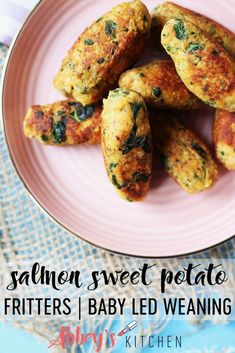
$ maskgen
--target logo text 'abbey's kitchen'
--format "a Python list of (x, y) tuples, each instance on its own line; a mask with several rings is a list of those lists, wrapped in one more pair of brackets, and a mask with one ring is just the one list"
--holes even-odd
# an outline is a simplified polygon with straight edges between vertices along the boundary
[[(92, 332), (94, 333), (86, 332), (88, 333), (83, 332), (79, 326), (73, 330), (69, 327), (62, 327), (59, 336), (55, 339), (51, 341), (48, 347), (50, 349), (55, 346), (59, 346), (61, 348), (65, 350), (74, 345), (79, 346), (92, 345), (95, 352), (100, 352), (102, 348), (112, 348), (116, 345), (120, 345), (120, 349), (126, 348), (126, 352), (129, 349), (146, 347), (153, 348), (162, 348), (169, 349), (173, 351), (176, 348), (182, 348), (182, 336), (177, 336), (143, 335), (131, 335), (127, 334), (133, 329), (128, 330), (128, 326), (132, 325), (135, 329), (137, 325), (133, 325), (133, 321), (117, 334), (118, 333), (113, 332), (109, 332), (106, 328), (103, 332)], [(124, 335), (124, 337), (120, 337)]]

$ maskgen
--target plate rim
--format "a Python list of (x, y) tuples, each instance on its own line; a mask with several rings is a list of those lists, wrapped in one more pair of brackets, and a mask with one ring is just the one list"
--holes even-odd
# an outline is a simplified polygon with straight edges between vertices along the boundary
[(10, 159), (13, 167), (18, 177), (27, 191), (29, 195), (33, 201), (39, 208), (43, 213), (47, 215), (50, 220), (55, 224), (58, 225), (68, 232), (74, 236), (87, 243), (102, 250), (108, 251), (110, 253), (127, 257), (139, 258), (148, 259), (166, 259), (184, 257), (198, 254), (201, 252), (205, 252), (223, 244), (224, 243), (231, 240), (235, 238), (235, 234), (217, 243), (207, 247), (197, 250), (189, 252), (172, 255), (158, 256), (160, 255), (152, 256), (125, 253), (120, 251), (116, 251), (94, 243), (86, 239), (81, 235), (71, 230), (60, 222), (58, 219), (56, 219), (36, 197), (30, 189), (22, 177), (21, 172), (18, 168), (12, 154), (11, 148), (8, 139), (6, 129), (4, 116), (3, 105), (4, 90), (8, 68), (10, 62), (16, 45), (21, 35), (32, 16), (36, 11), (46, 0), (39, 0), (29, 13), (18, 31), (14, 37), (8, 49), (7, 57), (6, 57), (2, 73), (0, 88), (0, 121), (3, 133)]

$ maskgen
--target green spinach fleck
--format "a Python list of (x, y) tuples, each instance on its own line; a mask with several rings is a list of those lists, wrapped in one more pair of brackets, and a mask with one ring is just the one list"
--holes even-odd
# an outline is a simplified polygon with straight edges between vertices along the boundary
[(94, 43), (95, 42), (91, 39), (87, 39), (83, 42), (87, 45), (93, 45)]
[(202, 58), (200, 55), (196, 54), (195, 53), (193, 63), (196, 67), (201, 60)]
[(154, 89), (153, 87), (152, 93), (155, 97), (159, 98), (161, 96), (162, 92), (160, 88), (159, 87), (155, 87)]
[(61, 116), (65, 114), (65, 112), (61, 110), (60, 110), (56, 112), (57, 116)]
[(75, 120), (78, 122), (84, 121), (85, 120), (91, 116), (94, 112), (94, 105), (89, 105), (83, 106), (80, 102), (76, 102), (76, 103), (74, 106), (74, 110), (71, 111), (70, 116)]
[(79, 103), (75, 101), (69, 101), (68, 104), (68, 106), (73, 107), (71, 106), (75, 106)]
[(196, 173), (194, 173), (194, 178), (200, 180), (201, 178), (201, 176)]
[(119, 184), (117, 181), (117, 179), (115, 175), (112, 175), (112, 182), (119, 190), (128, 185), (126, 183), (122, 184)]
[(204, 102), (207, 104), (213, 107), (216, 107), (216, 103), (212, 98), (209, 100)]
[(110, 36), (115, 37), (116, 33), (117, 24), (114, 22), (110, 20), (108, 21), (106, 21), (105, 24), (105, 33)]
[(134, 174), (133, 172), (133, 176), (132, 174), (134, 182), (147, 182), (149, 180), (150, 176), (151, 175), (147, 175), (143, 173), (137, 172), (135, 172)]
[(214, 49), (210, 52), (215, 56), (219, 55), (218, 54), (218, 51), (215, 49)]
[(112, 172), (114, 168), (116, 168), (118, 165), (118, 163), (111, 162), (109, 165), (109, 170)]
[(201, 158), (206, 159), (207, 159), (207, 154), (206, 152), (197, 142), (193, 141), (192, 144), (192, 148), (198, 153)]
[(137, 130), (137, 128), (136, 122), (137, 116), (140, 110), (143, 106), (143, 104), (139, 102), (137, 103), (130, 103), (132, 112), (133, 114), (135, 125)]
[(74, 71), (75, 69), (75, 65), (72, 63), (68, 63), (68, 66), (70, 70)]
[(129, 95), (129, 91), (128, 91), (125, 89), (120, 88), (116, 88), (116, 89), (110, 92), (110, 97), (114, 97), (119, 96), (119, 94), (123, 96), (125, 96)]
[(126, 154), (132, 150), (132, 149), (140, 147), (145, 153), (149, 153), (151, 149), (150, 146), (149, 142), (149, 138), (146, 136), (135, 136), (135, 139), (134, 137), (132, 141), (130, 138), (129, 142), (129, 146), (127, 143), (126, 147), (127, 148), (123, 150), (123, 154)]
[(100, 64), (104, 63), (105, 59), (103, 58), (101, 58), (97, 60), (97, 63)]
[(44, 116), (44, 112), (42, 111), (36, 111), (35, 114), (37, 118), (42, 118)]
[(42, 141), (47, 142), (49, 139), (50, 138), (46, 135), (41, 135), (41, 139)]
[(204, 45), (199, 43), (190, 43), (187, 50), (189, 54), (190, 53), (194, 52), (196, 51), (204, 49)]
[(55, 121), (52, 132), (53, 140), (54, 142), (59, 144), (65, 141), (66, 141), (66, 126), (64, 122), (65, 121), (57, 121), (56, 123)]
[(140, 136), (136, 136), (137, 130), (137, 117), (139, 112), (142, 107), (143, 109), (143, 104), (141, 103), (130, 103), (132, 112), (133, 114), (133, 125), (129, 136), (123, 144), (119, 149), (122, 153), (124, 155), (128, 154), (128, 153), (134, 149), (139, 147), (142, 148), (145, 153), (149, 153), (151, 150), (148, 136), (144, 136), (144, 135)]
[(186, 29), (184, 25), (183, 21), (178, 19), (175, 23), (173, 27), (176, 34), (176, 36), (179, 40), (183, 40), (188, 38), (187, 30)]
[(211, 26), (209, 30), (209, 34), (212, 35), (216, 34), (216, 30), (215, 26)]
[(83, 94), (87, 94), (88, 92), (88, 88), (86, 87), (81, 87), (81, 93)]
[(166, 51), (170, 53), (172, 49), (173, 48), (169, 45), (167, 45), (166, 50)]

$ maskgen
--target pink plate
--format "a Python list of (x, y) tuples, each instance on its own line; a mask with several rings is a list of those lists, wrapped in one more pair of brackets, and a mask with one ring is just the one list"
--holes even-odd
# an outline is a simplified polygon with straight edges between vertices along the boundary
[[(192, 196), (185, 193), (162, 171), (156, 168), (148, 197), (143, 203), (128, 203), (118, 197), (105, 172), (100, 147), (90, 147), (82, 146), (62, 148), (41, 145), (24, 137), (22, 130), (22, 121), (27, 108), (33, 104), (45, 104), (63, 98), (53, 89), (52, 81), (63, 57), (79, 34), (94, 20), (121, 0), (44, 0), (36, 8), (26, 22), (12, 47), (5, 73), (2, 92), (2, 107), (4, 128), (12, 159), (21, 178), (32, 195), (48, 214), (63, 226), (89, 242), (109, 250), (125, 254), (152, 257), (174, 256), (198, 251), (222, 242), (235, 234), (235, 176), (233, 172), (221, 171), (221, 178), (212, 190), (198, 195)], [(232, 30), (235, 30), (234, 18), (235, 0), (192, 1), (180, 0), (180, 4), (188, 6), (221, 22)], [(209, 109), (205, 112), (185, 113), (185, 117), (206, 140), (210, 141), (211, 126), (213, 110)], [(153, 0), (144, 0), (150, 10), (161, 1)]]

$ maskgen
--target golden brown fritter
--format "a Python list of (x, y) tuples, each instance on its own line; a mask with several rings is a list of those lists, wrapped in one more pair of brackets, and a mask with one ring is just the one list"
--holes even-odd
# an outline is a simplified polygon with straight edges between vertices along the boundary
[(119, 80), (119, 86), (123, 88), (134, 90), (142, 95), (148, 105), (154, 108), (173, 109), (195, 109), (199, 108), (203, 105), (201, 101), (188, 90), (182, 82), (175, 69), (175, 66), (172, 60), (158, 60), (142, 67), (132, 69), (123, 73)]
[(138, 60), (145, 48), (146, 40), (150, 27), (150, 16), (146, 7), (141, 1), (137, 0), (131, 2), (118, 5), (95, 22), (88, 28), (84, 31), (74, 44), (63, 61), (61, 68), (54, 80), (55, 87), (65, 95), (85, 104), (90, 104), (99, 101), (107, 94), (109, 90), (114, 88), (122, 72), (123, 72)]
[(217, 158), (227, 169), (231, 170), (235, 170), (235, 113), (231, 113), (226, 111), (220, 110), (216, 110), (215, 118), (214, 122), (213, 131), (213, 140)]
[(113, 184), (121, 197), (129, 201), (140, 201), (145, 197), (148, 191), (151, 177), (152, 165), (152, 145), (150, 127), (146, 107), (143, 99), (138, 93), (123, 89), (117, 89), (110, 92), (107, 100), (104, 100), (104, 109), (102, 114), (101, 135), (101, 141), (106, 170), (110, 180)]
[(101, 115), (102, 109), (101, 104), (83, 106), (81, 103), (70, 100), (66, 100), (42, 106), (43, 105), (33, 105), (28, 111), (25, 117), (23, 125), (25, 136), (36, 139), (43, 144), (58, 145), (74, 145), (83, 143), (88, 144), (96, 144), (100, 143), (101, 121)]
[(210, 36), (222, 46), (223, 46), (232, 57), (235, 57), (235, 34), (220, 24), (202, 15), (188, 9), (180, 6), (171, 2), (165, 2), (155, 8), (152, 14), (152, 29), (153, 34), (156, 39), (160, 38), (160, 34), (163, 27), (167, 21), (173, 18), (180, 18), (184, 20), (188, 20), (192, 22), (199, 27), (199, 28)]
[(182, 80), (188, 89), (199, 98), (213, 107), (222, 109), (233, 112), (235, 111), (235, 66), (234, 62), (227, 53), (220, 45), (213, 41), (203, 32), (191, 22), (177, 19), (172, 19), (166, 23), (162, 31), (161, 40), (164, 47), (175, 63), (176, 70)]
[(208, 189), (214, 185), (218, 175), (218, 169), (207, 146), (188, 128), (183, 125), (177, 118), (158, 112), (156, 118), (152, 122), (153, 143), (165, 169), (170, 176), (186, 191), (189, 193), (197, 193)]

